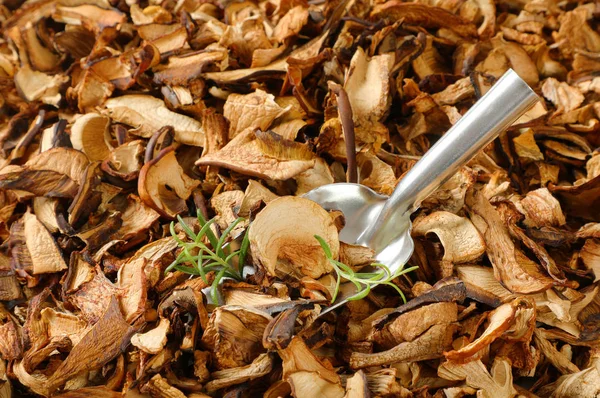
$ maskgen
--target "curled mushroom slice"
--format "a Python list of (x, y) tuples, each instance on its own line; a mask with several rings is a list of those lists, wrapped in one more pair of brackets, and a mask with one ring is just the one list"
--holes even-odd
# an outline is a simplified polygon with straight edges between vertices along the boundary
[(219, 151), (203, 155), (195, 164), (202, 166), (207, 165), (227, 168), (243, 174), (271, 180), (284, 180), (292, 178), (309, 169), (315, 165), (315, 158), (306, 145), (293, 141), (285, 139), (273, 132), (255, 132), (251, 129), (248, 129), (238, 135)]
[(278, 351), (279, 355), (283, 361), (283, 378), (290, 384), (293, 396), (298, 397), (323, 396), (325, 397), (340, 398), (344, 397), (344, 392), (339, 375), (322, 363), (307, 346), (304, 342), (301, 337), (296, 336), (285, 349)]
[(219, 390), (234, 385), (243, 383), (247, 381), (259, 378), (266, 375), (271, 372), (273, 365), (273, 359), (271, 355), (266, 353), (262, 353), (252, 363), (247, 366), (217, 371), (212, 373), (211, 376), (212, 380), (205, 385), (206, 392), (213, 393)]
[(170, 321), (166, 318), (161, 318), (159, 324), (154, 328), (144, 333), (137, 333), (132, 336), (131, 341), (132, 345), (149, 354), (157, 354), (162, 350), (167, 342), (167, 335), (170, 330)]
[(96, 113), (88, 113), (78, 118), (72, 126), (70, 136), (73, 148), (81, 151), (86, 154), (90, 161), (102, 161), (107, 157), (111, 149), (109, 143), (111, 138), (109, 132), (110, 118)]
[(529, 227), (541, 228), (539, 227), (561, 226), (565, 224), (566, 220), (561, 208), (560, 204), (556, 198), (555, 199), (547, 188), (541, 188), (530, 192), (521, 200), (515, 203), (518, 209), (525, 217), (524, 224)]
[(481, 336), (469, 344), (457, 350), (446, 352), (443, 354), (449, 361), (457, 363), (465, 363), (479, 351), (490, 344), (513, 326), (518, 310), (523, 307), (529, 307), (533, 308), (533, 303), (523, 298), (517, 298), (511, 302), (502, 305), (490, 313), (488, 317), (489, 324)]
[(292, 107), (290, 106), (283, 108), (276, 102), (274, 96), (258, 89), (253, 93), (244, 95), (234, 94), (229, 95), (223, 109), (223, 115), (230, 121), (229, 134), (229, 138), (231, 139), (243, 131), (248, 128), (259, 129), (265, 132), (274, 120), (287, 112)]
[(157, 157), (144, 165), (140, 171), (138, 182), (138, 190), (142, 201), (165, 217), (172, 218), (188, 209), (185, 201), (189, 198), (194, 188), (201, 182), (187, 176), (178, 162), (173, 147), (169, 147), (161, 151)]
[(67, 266), (55, 241), (50, 233), (34, 214), (28, 212), (23, 216), (24, 222), (24, 226), (25, 244), (30, 255), (33, 265), (33, 274), (52, 273), (66, 269)]
[(219, 370), (224, 369), (234, 368), (250, 364), (265, 350), (262, 345), (262, 337), (265, 329), (272, 319), (267, 313), (248, 307), (227, 305), (219, 307), (212, 313), (208, 324), (202, 337), (202, 344), (212, 352), (214, 362)]
[(448, 362), (441, 365), (438, 369), (439, 376), (448, 380), (466, 380), (467, 385), (479, 390), (477, 396), (482, 398), (511, 397), (516, 396), (516, 391), (513, 385), (513, 381), (511, 368), (511, 364), (507, 359), (496, 358), (492, 367), (491, 372), (488, 372), (485, 366), (480, 360), (470, 362), (464, 365), (458, 365)]
[(204, 132), (200, 122), (190, 117), (173, 112), (167, 108), (163, 100), (147, 95), (126, 95), (107, 100), (104, 104), (104, 108), (103, 112), (109, 116), (115, 121), (134, 127), (130, 132), (145, 138), (149, 138), (158, 130), (164, 126), (168, 125), (174, 128), (175, 136), (175, 140), (181, 143), (194, 146), (202, 146), (204, 143)]
[(298, 277), (307, 276), (316, 279), (333, 270), (327, 259), (314, 235), (319, 235), (325, 240), (331, 249), (333, 258), (337, 258), (339, 254), (339, 244), (338, 231), (327, 211), (314, 202), (304, 198), (288, 196), (273, 200), (257, 215), (250, 229), (250, 243), (252, 252), (256, 259), (269, 275), (282, 277), (288, 275)]
[(142, 165), (142, 159), (144, 152), (144, 143), (140, 140), (134, 140), (120, 146), (112, 150), (105, 159), (101, 167), (103, 171), (113, 176), (120, 178), (125, 181), (131, 181), (137, 178)]
[(416, 236), (423, 236), (430, 233), (436, 234), (440, 240), (444, 248), (444, 255), (443, 260), (455, 263), (464, 263), (475, 260), (485, 253), (485, 243), (477, 230), (470, 220), (465, 217), (461, 217), (448, 212), (439, 211), (422, 218), (417, 219), (413, 225), (413, 234)]
[(350, 367), (353, 369), (358, 369), (398, 362), (408, 362), (428, 360), (442, 357), (445, 350), (451, 347), (454, 334), (459, 327), (455, 324), (439, 324), (431, 326), (428, 330), (413, 341), (405, 341), (386, 351), (370, 354), (357, 352), (353, 352), (350, 359)]

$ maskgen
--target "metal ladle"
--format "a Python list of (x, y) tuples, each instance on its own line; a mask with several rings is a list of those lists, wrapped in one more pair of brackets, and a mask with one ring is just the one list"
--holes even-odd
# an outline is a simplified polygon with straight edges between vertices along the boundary
[[(361, 184), (345, 183), (330, 184), (314, 189), (303, 196), (314, 201), (328, 210), (341, 210), (345, 217), (346, 223), (340, 234), (340, 241), (370, 247), (375, 251), (376, 261), (389, 267), (392, 273), (402, 269), (413, 253), (414, 245), (411, 235), (411, 214), (418, 209), (422, 201), (435, 191), (483, 148), (513, 123), (537, 102), (538, 97), (528, 85), (512, 70), (508, 70), (486, 94), (474, 104), (464, 116), (452, 127), (435, 144), (405, 175), (398, 184), (390, 197), (381, 195)], [(351, 283), (343, 283), (335, 303), (322, 313), (330, 311), (346, 302), (348, 298), (356, 293), (356, 287)]]

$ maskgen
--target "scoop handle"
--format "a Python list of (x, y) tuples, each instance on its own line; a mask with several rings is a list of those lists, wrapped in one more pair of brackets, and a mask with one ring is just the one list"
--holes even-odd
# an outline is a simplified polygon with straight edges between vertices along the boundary
[(538, 101), (538, 95), (510, 68), (483, 97), (478, 100), (461, 119), (445, 133), (405, 175), (396, 187), (384, 206), (375, 223), (365, 234), (366, 241), (376, 249), (384, 247), (402, 233), (406, 225), (402, 219), (417, 209), (422, 201), (435, 191), (483, 148), (512, 124)]

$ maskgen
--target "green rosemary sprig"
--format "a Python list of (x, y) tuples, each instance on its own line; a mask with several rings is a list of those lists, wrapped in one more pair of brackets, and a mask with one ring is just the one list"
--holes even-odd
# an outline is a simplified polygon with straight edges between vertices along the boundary
[[(226, 243), (228, 237), (236, 226), (245, 219), (239, 217), (225, 229), (218, 239), (210, 227), (215, 222), (215, 218), (207, 221), (198, 210), (197, 217), (201, 230), (196, 234), (185, 222), (181, 217), (177, 216), (178, 222), (189, 240), (181, 240), (175, 230), (175, 223), (171, 221), (170, 228), (171, 235), (181, 250), (178, 256), (167, 268), (165, 272), (176, 270), (193, 275), (199, 276), (208, 284), (207, 273), (214, 271), (215, 277), (211, 285), (211, 293), (214, 304), (218, 302), (217, 288), (220, 281), (223, 277), (228, 277), (242, 282), (242, 271), (247, 254), (249, 245), (248, 229), (247, 228), (239, 250), (232, 251)], [(238, 268), (232, 262), (237, 257)]]
[(391, 287), (397, 291), (406, 304), (406, 299), (402, 291), (392, 282), (395, 278), (419, 268), (416, 266), (405, 269), (401, 267), (393, 273), (386, 265), (379, 263), (374, 263), (370, 266), (379, 268), (379, 270), (374, 272), (355, 272), (347, 265), (334, 259), (330, 248), (326, 241), (321, 237), (315, 234), (315, 237), (321, 246), (326, 256), (336, 273), (336, 284), (334, 292), (331, 302), (334, 303), (338, 295), (342, 278), (354, 284), (357, 290), (356, 294), (347, 299), (350, 301), (359, 300), (367, 296), (375, 285), (386, 285)]

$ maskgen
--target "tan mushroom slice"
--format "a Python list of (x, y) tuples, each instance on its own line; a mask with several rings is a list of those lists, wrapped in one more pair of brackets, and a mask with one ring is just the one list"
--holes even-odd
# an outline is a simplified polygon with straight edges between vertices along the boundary
[(413, 341), (405, 341), (390, 349), (382, 352), (369, 354), (368, 353), (352, 352), (350, 359), (350, 367), (353, 369), (360, 369), (392, 363), (399, 362), (405, 362), (420, 361), (439, 358), (443, 357), (443, 352), (452, 346), (453, 336), (458, 327), (456, 324), (444, 324), (442, 325), (435, 325), (430, 328)]
[(0, 301), (8, 301), (20, 299), (22, 296), (22, 292), (21, 287), (18, 281), (14, 271), (11, 267), (10, 261), (10, 257), (0, 254)]
[(99, 369), (122, 352), (126, 348), (135, 329), (128, 324), (122, 317), (116, 298), (112, 297), (101, 318), (81, 339), (80, 343), (75, 345), (67, 357), (60, 365), (55, 373), (48, 378), (47, 391), (51, 394), (68, 380), (85, 370)]
[(92, 27), (99, 32), (106, 27), (112, 27), (125, 22), (126, 20), (126, 15), (115, 9), (105, 9), (97, 5), (91, 4), (84, 4), (71, 7), (58, 5), (53, 15), (54, 20), (75, 25), (83, 25), (86, 27)]
[(238, 215), (242, 217), (248, 217), (251, 213), (255, 213), (262, 203), (267, 204), (279, 196), (275, 194), (258, 182), (254, 180), (249, 180), (241, 203), (239, 208)]
[(372, 332), (371, 339), (378, 343), (382, 347), (388, 349), (406, 341), (413, 341), (430, 328), (435, 325), (448, 325), (458, 320), (458, 311), (457, 304), (453, 302), (442, 302), (425, 305), (401, 315), (381, 328), (377, 328)]
[(438, 369), (438, 375), (443, 378), (450, 380), (466, 380), (467, 385), (478, 390), (477, 397), (488, 398), (513, 397), (517, 395), (516, 391), (513, 385), (513, 381), (510, 362), (506, 359), (496, 358), (489, 373), (486, 368), (480, 360), (470, 362), (463, 365), (458, 365), (448, 362), (441, 365)]
[(515, 297), (513, 293), (508, 290), (494, 277), (494, 273), (492, 268), (480, 266), (468, 265), (462, 265), (455, 268), (458, 276), (465, 284), (467, 288), (467, 295), (471, 298), (485, 304), (493, 307), (497, 307), (507, 300)]
[(519, 249), (514, 244), (496, 209), (492, 206), (482, 193), (478, 191), (474, 198), (468, 199), (471, 203), (471, 220), (485, 240), (486, 246), (486, 251), (494, 269), (494, 275), (502, 284), (514, 293), (536, 293), (550, 288), (554, 283), (553, 279), (541, 272), (539, 265), (531, 260)]
[(413, 225), (413, 235), (418, 236), (424, 236), (430, 233), (436, 234), (440, 240), (444, 248), (444, 255), (443, 260), (455, 263), (464, 263), (476, 260), (485, 253), (485, 243), (474, 226), (468, 218), (458, 216), (448, 212), (439, 211), (422, 218), (417, 219)]
[(62, 98), (60, 91), (61, 86), (68, 81), (68, 77), (61, 74), (51, 75), (32, 70), (29, 66), (24, 66), (17, 71), (14, 77), (15, 85), (21, 96), (30, 102), (40, 100), (44, 103), (57, 107)]
[(421, 3), (405, 3), (398, 0), (394, 0), (375, 6), (371, 12), (371, 18), (392, 18), (396, 20), (403, 18), (405, 23), (413, 25), (418, 25), (427, 28), (446, 28), (451, 30), (462, 36), (469, 37), (473, 37), (477, 36), (477, 30), (476, 26), (464, 19), (440, 7), (429, 6)]
[(543, 160), (544, 156), (536, 143), (534, 136), (534, 132), (532, 129), (528, 129), (513, 139), (516, 154), (517, 154), (522, 162), (522, 164), (526, 164), (535, 161)]
[(554, 78), (547, 78), (542, 85), (542, 94), (557, 107), (557, 111), (570, 111), (579, 107), (583, 102), (585, 98), (579, 89), (569, 85), (565, 82), (560, 82)]
[(230, 121), (229, 138), (233, 138), (248, 128), (257, 129), (265, 131), (269, 128), (275, 119), (285, 114), (291, 108), (290, 106), (283, 108), (276, 102), (274, 96), (258, 89), (253, 93), (244, 95), (236, 94), (229, 95), (223, 109), (223, 115)]
[(377, 150), (386, 139), (388, 133), (386, 128), (379, 123), (388, 112), (391, 105), (390, 74), (395, 59), (390, 53), (375, 56), (369, 59), (361, 47), (358, 47), (352, 58), (344, 86), (350, 102), (355, 126), (356, 139), (358, 144), (373, 144)]
[(236, 306), (219, 306), (212, 314), (202, 337), (202, 344), (212, 352), (215, 365), (219, 369), (229, 369), (247, 365), (251, 363), (264, 351), (262, 344), (262, 338), (265, 328), (272, 319), (268, 314), (250, 307)]
[(132, 323), (135, 319), (143, 314), (146, 308), (147, 290), (147, 283), (145, 271), (145, 267), (147, 263), (147, 259), (143, 257), (131, 259), (121, 266), (118, 272), (118, 277), (116, 286), (122, 290), (124, 295), (118, 300), (126, 322)]
[(212, 380), (204, 386), (208, 393), (213, 393), (219, 390), (230, 386), (239, 384), (262, 377), (270, 373), (273, 367), (273, 360), (270, 354), (264, 353), (258, 356), (251, 364), (242, 367), (222, 370), (211, 373)]
[(490, 344), (511, 328), (515, 321), (519, 308), (526, 307), (531, 307), (535, 304), (527, 300), (518, 298), (511, 302), (502, 305), (488, 314), (488, 320), (489, 324), (483, 333), (475, 340), (469, 344), (457, 350), (445, 352), (444, 355), (450, 362), (461, 363), (467, 362), (478, 352)]
[(393, 168), (388, 164), (383, 161), (370, 151), (357, 154), (357, 162), (359, 170), (359, 179), (361, 184), (365, 185), (382, 194), (389, 195), (392, 193), (396, 185), (397, 181)]
[(111, 138), (109, 132), (110, 118), (96, 113), (87, 113), (77, 119), (71, 128), (71, 132), (70, 136), (73, 148), (85, 153), (90, 161), (101, 161), (107, 158), (111, 149), (109, 142)]
[(166, 318), (161, 318), (158, 325), (154, 328), (144, 333), (136, 333), (131, 338), (131, 344), (143, 351), (150, 354), (158, 354), (164, 347), (167, 342), (167, 335), (170, 330), (170, 321)]
[(303, 172), (296, 176), (295, 179), (297, 186), (295, 193), (296, 196), (300, 196), (310, 191), (323, 185), (335, 183), (334, 177), (326, 161), (321, 158), (317, 158), (314, 167)]
[(346, 381), (346, 393), (343, 398), (369, 398), (371, 395), (368, 387), (367, 380), (365, 373), (361, 369)]
[(585, 267), (593, 272), (595, 277), (594, 282), (600, 281), (600, 242), (596, 239), (587, 239), (584, 244), (580, 251), (579, 255)]
[(546, 396), (556, 396), (572, 398), (581, 397), (594, 397), (600, 395), (600, 358), (596, 355), (589, 360), (589, 367), (578, 372), (559, 377), (555, 382), (548, 384), (538, 391)]
[(148, 138), (154, 133), (164, 126), (169, 125), (174, 128), (175, 136), (175, 140), (181, 143), (194, 146), (202, 146), (204, 143), (204, 132), (200, 122), (188, 116), (176, 113), (168, 109), (163, 101), (157, 98), (147, 95), (136, 95), (127, 95), (110, 99), (105, 102), (103, 112), (113, 120), (134, 127), (130, 132), (141, 137)]
[(554, 198), (547, 188), (541, 188), (536, 190), (528, 192), (525, 198), (515, 203), (519, 211), (525, 215), (524, 224), (529, 227), (534, 227), (538, 228), (546, 226), (548, 227), (553, 226), (557, 227), (565, 224), (566, 220), (558, 200)]
[(326, 367), (310, 350), (303, 341), (301, 337), (296, 336), (290, 343), (287, 348), (278, 351), (283, 361), (283, 379), (290, 384), (293, 396), (299, 398), (303, 397), (318, 396), (333, 398), (342, 398), (344, 395), (344, 390), (341, 385), (340, 377), (331, 369)]
[(316, 279), (332, 271), (332, 267), (327, 260), (320, 245), (314, 236), (319, 235), (326, 241), (331, 249), (333, 258), (337, 258), (339, 254), (339, 244), (338, 231), (327, 211), (314, 202), (300, 197), (283, 197), (271, 201), (256, 217), (250, 229), (250, 243), (252, 252), (256, 259), (269, 275), (278, 276), (292, 275), (296, 277), (307, 276)]
[[(175, 85), (186, 85), (191, 80), (199, 77), (203, 69), (212, 64), (222, 65), (226, 65), (228, 55), (225, 48), (218, 46), (215, 48), (210, 48), (194, 53), (186, 54), (182, 56), (177, 56), (169, 57), (168, 63), (157, 65), (154, 69), (154, 81), (157, 83)], [(165, 50), (167, 43), (161, 43), (160, 39), (152, 42), (159, 46), (159, 49)], [(182, 28), (180, 37), (185, 40), (187, 37), (185, 28)], [(172, 35), (178, 34), (175, 31)]]
[(142, 165), (143, 156), (145, 149), (143, 141), (139, 140), (135, 140), (119, 146), (111, 151), (105, 159), (101, 166), (102, 170), (111, 175), (122, 179), (125, 181), (131, 181), (137, 178)]
[(219, 151), (202, 156), (195, 164), (201, 166), (216, 166), (230, 169), (245, 175), (274, 180), (286, 180), (294, 177), (314, 166), (315, 162), (314, 156), (306, 145), (293, 141), (284, 139), (280, 136), (271, 132), (256, 132), (248, 129), (238, 135)]
[(52, 308), (44, 308), (40, 313), (42, 321), (44, 322), (48, 335), (49, 339), (62, 336), (67, 336), (71, 341), (74, 346), (78, 344), (86, 331), (89, 324), (77, 316), (66, 312), (59, 312)]
[(0, 305), (0, 353), (5, 360), (14, 360), (21, 357), (23, 354), (23, 344), (21, 327), (16, 319), (4, 306), (1, 302)]
[(159, 153), (159, 155), (151, 161), (145, 164), (140, 171), (138, 182), (138, 191), (143, 202), (165, 217), (174, 218), (178, 214), (187, 210), (187, 206), (185, 202), (189, 197), (195, 187), (199, 185), (200, 181), (191, 178), (187, 176), (178, 162), (173, 147), (169, 147)]
[(25, 243), (33, 263), (33, 274), (53, 273), (61, 271), (68, 268), (55, 241), (50, 233), (34, 214), (28, 212), (23, 216), (24, 222)]

